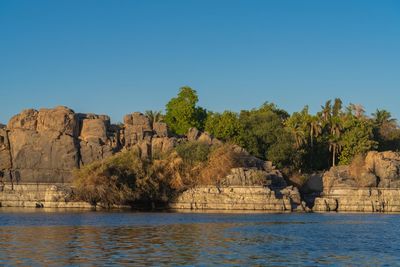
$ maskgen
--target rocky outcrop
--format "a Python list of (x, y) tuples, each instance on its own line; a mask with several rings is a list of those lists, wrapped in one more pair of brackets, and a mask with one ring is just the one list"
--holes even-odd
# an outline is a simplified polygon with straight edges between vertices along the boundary
[(187, 137), (188, 141), (196, 141), (205, 143), (209, 145), (214, 145), (221, 144), (221, 141), (215, 138), (208, 133), (206, 132), (202, 132), (195, 128), (191, 128), (188, 130)]
[(116, 125), (111, 125), (109, 117), (104, 115), (86, 114), (78, 114), (80, 130), (78, 138), (79, 142), (80, 161), (84, 165), (110, 156), (121, 148), (120, 140), (120, 130)]
[(0, 184), (0, 207), (19, 207), (42, 208), (82, 208), (91, 209), (92, 207), (89, 203), (77, 201), (74, 198), (73, 192), (71, 188), (65, 184), (27, 183), (22, 183), (20, 184)]
[(79, 166), (79, 156), (78, 151), (74, 137), (77, 133), (78, 129), (78, 121), (73, 111), (64, 107), (58, 107), (52, 110), (46, 109), (42, 109), (38, 111), (30, 109), (22, 112), (11, 119), (7, 127), (10, 146), (12, 165), (10, 179), (16, 182), (61, 182), (68, 181), (70, 172), (74, 168)]
[(114, 129), (110, 124), (110, 119), (106, 116), (90, 114), (77, 114), (71, 109), (62, 106), (52, 109), (43, 109), (37, 110), (31, 109), (25, 110), (11, 119), (6, 128), (0, 129), (0, 181), (14, 183), (67, 183), (71, 181), (71, 171), (83, 164), (107, 157), (119, 148), (118, 129)]
[(234, 168), (226, 178), (221, 181), (220, 185), (201, 186), (190, 189), (179, 195), (177, 199), (170, 204), (171, 208), (177, 210), (190, 210), (205, 211), (216, 210), (235, 211), (250, 211), (279, 212), (302, 211), (308, 210), (301, 200), (299, 192), (296, 188), (291, 186), (287, 187), (283, 177), (276, 172), (271, 173), (265, 170), (261, 170), (253, 168)]
[(333, 167), (322, 176), (323, 192), (315, 200), (313, 210), (318, 211), (360, 212), (400, 212), (400, 154), (395, 152), (374, 152), (367, 153), (365, 158), (355, 160), (350, 166), (341, 166)]

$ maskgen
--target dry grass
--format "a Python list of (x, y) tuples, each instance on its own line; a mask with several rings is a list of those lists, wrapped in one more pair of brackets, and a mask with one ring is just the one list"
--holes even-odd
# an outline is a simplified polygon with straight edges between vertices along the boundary
[(205, 185), (215, 184), (219, 182), (222, 178), (226, 177), (232, 168), (240, 167), (244, 167), (245, 157), (247, 156), (240, 152), (236, 152), (234, 145), (228, 144), (223, 145), (219, 146), (212, 151), (210, 155), (206, 165), (200, 170), (198, 183)]
[(141, 158), (139, 149), (128, 150), (118, 153), (104, 160), (87, 165), (74, 172), (74, 185), (79, 198), (93, 204), (100, 204), (107, 207), (115, 205), (132, 203), (136, 201), (161, 201), (166, 202), (179, 192), (197, 185), (207, 185), (216, 184), (229, 173), (232, 168), (243, 167), (251, 161), (250, 156), (241, 151), (236, 149), (234, 145), (226, 144), (215, 147), (206, 147), (202, 144), (196, 143), (186, 143), (177, 150), (170, 151), (151, 161)]
[(354, 157), (349, 167), (349, 172), (350, 176), (357, 179), (358, 178), (362, 176), (363, 172), (365, 172), (365, 155), (359, 154)]

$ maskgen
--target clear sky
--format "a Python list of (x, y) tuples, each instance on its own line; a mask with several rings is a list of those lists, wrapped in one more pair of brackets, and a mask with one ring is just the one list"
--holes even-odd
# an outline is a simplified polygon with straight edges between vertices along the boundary
[(161, 1), (83, 0), (48, 0), (0, 0), (0, 122), (6, 123), (11, 116), (26, 108), (52, 107), (58, 105), (66, 105), (78, 112), (91, 112), (111, 115), (113, 122), (121, 121), (124, 114), (135, 111), (162, 110), (169, 99), (177, 94), (179, 87), (187, 84), (198, 91), (201, 106), (214, 111), (232, 110), (236, 111), (256, 107), (267, 101), (276, 103), (280, 107), (292, 112), (300, 109), (307, 103), (314, 113), (328, 98), (341, 97), (345, 103), (362, 103), (370, 114), (378, 107), (388, 109), (395, 117), (400, 118), (400, 1), (383, 0), (369, 1), (276, 0), (272, 1), (200, 0)]

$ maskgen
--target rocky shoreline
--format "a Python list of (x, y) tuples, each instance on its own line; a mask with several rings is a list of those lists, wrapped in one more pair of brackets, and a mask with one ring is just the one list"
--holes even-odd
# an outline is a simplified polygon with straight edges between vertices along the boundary
[[(26, 110), (13, 117), (7, 126), (0, 126), (0, 207), (93, 208), (89, 203), (75, 201), (72, 186), (72, 170), (98, 160), (106, 158), (125, 149), (140, 148), (143, 157), (150, 157), (167, 150), (186, 140), (203, 142), (211, 145), (221, 142), (207, 133), (203, 133), (195, 129), (191, 129), (186, 136), (175, 136), (170, 133), (166, 124), (162, 122), (153, 122), (146, 116), (138, 112), (126, 115), (122, 125), (112, 125), (108, 116), (102, 115), (76, 113), (67, 107), (57, 107), (53, 109)], [(400, 212), (400, 153), (390, 152), (370, 152), (355, 165), (333, 167), (322, 175), (312, 175), (301, 189), (288, 185), (279, 170), (275, 169), (271, 162), (265, 162), (256, 158), (252, 159), (256, 168), (235, 168), (220, 184), (195, 187), (183, 192), (169, 203), (168, 209), (186, 211), (205, 211), (209, 210), (224, 211), (287, 212)]]

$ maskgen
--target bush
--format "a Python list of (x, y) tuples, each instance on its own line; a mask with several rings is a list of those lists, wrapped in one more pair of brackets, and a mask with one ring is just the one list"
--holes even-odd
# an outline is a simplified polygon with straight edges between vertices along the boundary
[(104, 160), (87, 165), (74, 172), (74, 185), (78, 198), (94, 205), (98, 204), (109, 208), (115, 205), (140, 203), (165, 203), (175, 197), (179, 192), (198, 185), (207, 185), (216, 184), (229, 173), (232, 168), (241, 167), (251, 167), (255, 164), (253, 157), (238, 149), (235, 145), (228, 144), (212, 147), (202, 142), (186, 142), (177, 146), (176, 150), (172, 150), (151, 161), (141, 158), (139, 149), (126, 150), (118, 153)]
[(197, 163), (206, 162), (210, 153), (210, 146), (207, 144), (202, 142), (196, 141), (188, 141), (181, 144), (180, 144), (176, 147), (176, 151), (185, 163), (193, 166)]
[(198, 184), (207, 185), (213, 184), (217, 184), (221, 179), (227, 176), (232, 168), (240, 167), (244, 167), (247, 156), (243, 153), (235, 150), (235, 146), (231, 144), (224, 144), (213, 149), (210, 155), (206, 165), (201, 169)]
[(76, 192), (79, 198), (94, 205), (99, 204), (109, 207), (113, 205), (127, 204), (136, 200), (145, 192), (149, 190), (148, 186), (143, 181), (147, 180), (146, 173), (146, 162), (141, 159), (138, 150), (127, 150), (110, 157), (104, 160), (95, 162), (91, 164), (84, 166), (80, 169), (74, 171), (74, 178), (73, 183)]

